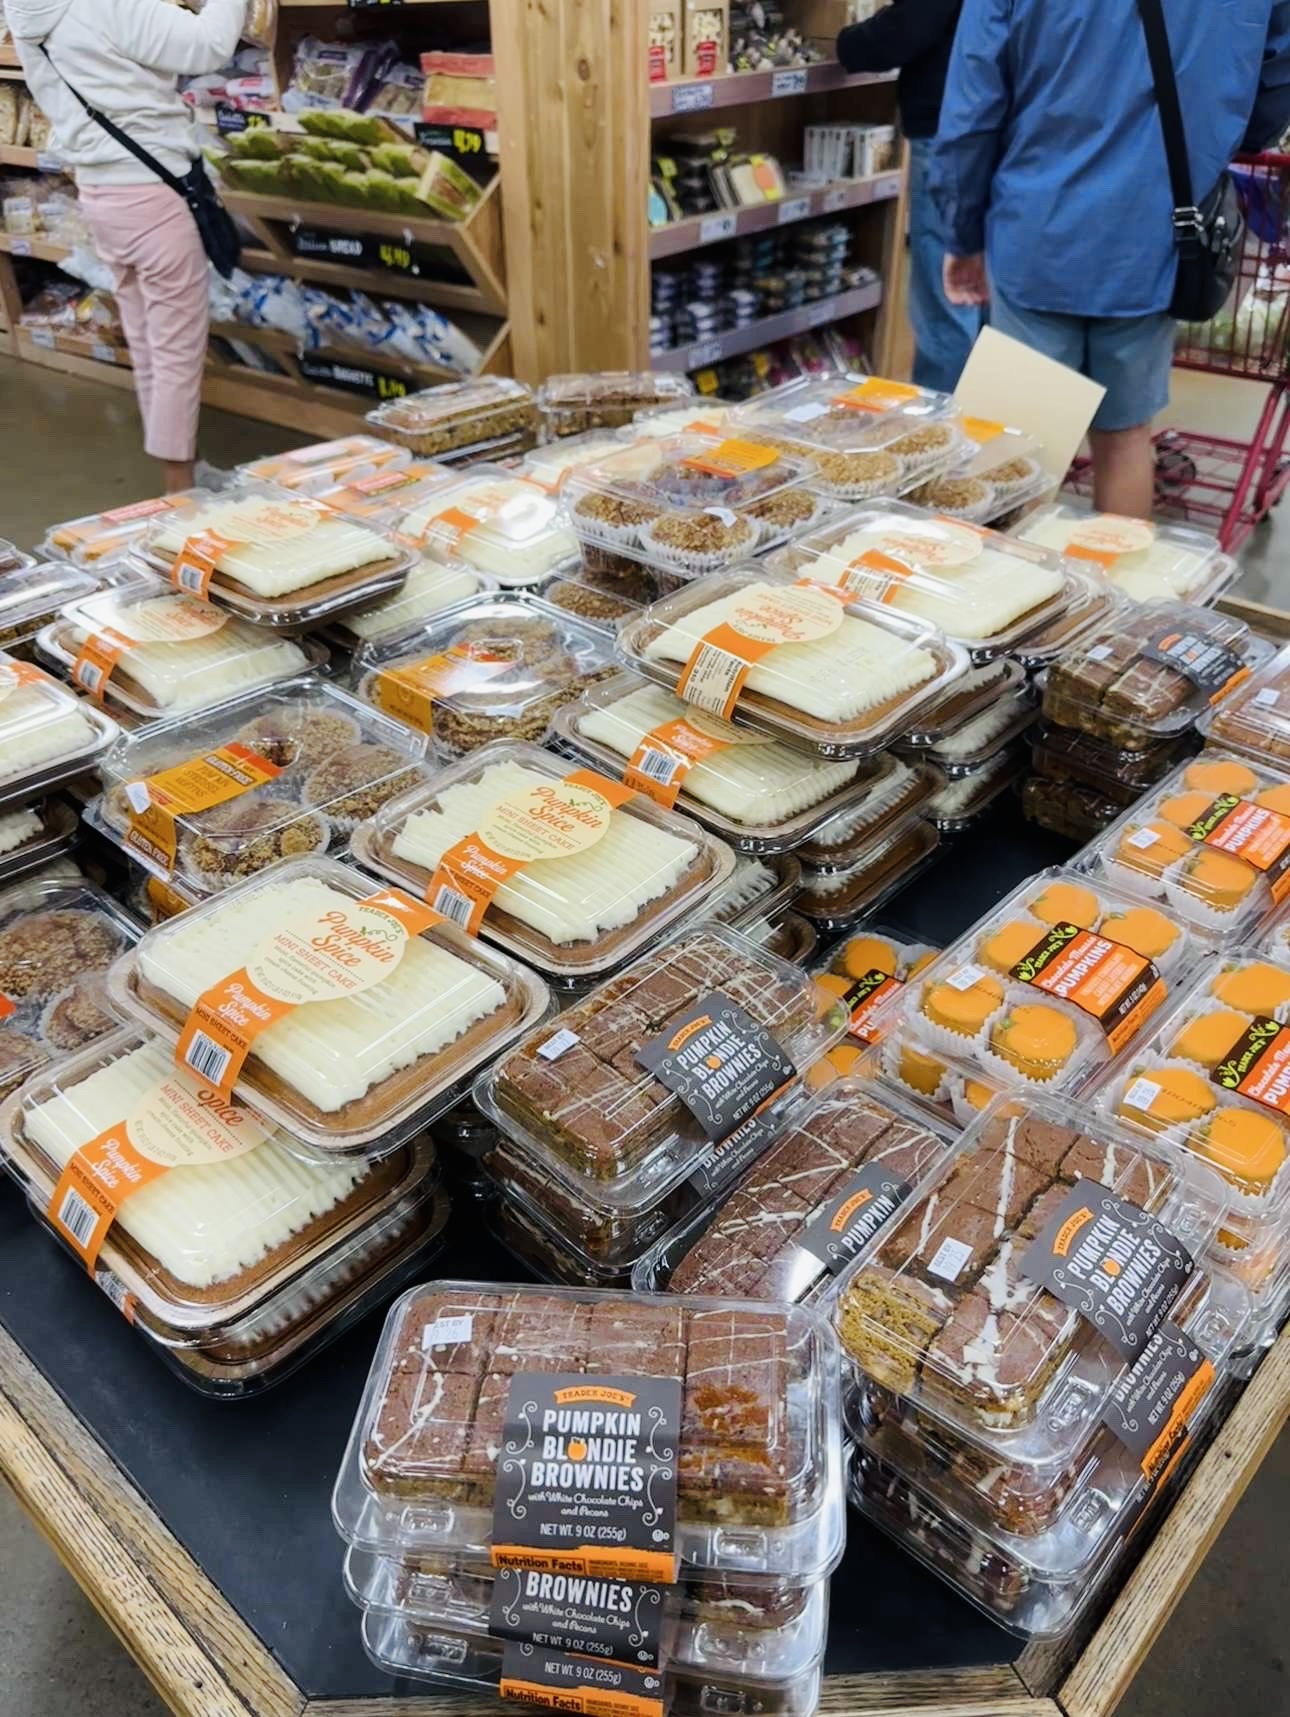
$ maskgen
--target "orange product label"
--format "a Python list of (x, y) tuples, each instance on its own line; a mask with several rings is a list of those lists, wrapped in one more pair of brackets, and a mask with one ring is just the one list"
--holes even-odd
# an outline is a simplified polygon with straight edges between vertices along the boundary
[(510, 659), (490, 654), (486, 648), (463, 644), (439, 654), (378, 672), (374, 684), (373, 696), (378, 706), (387, 713), (427, 734), (433, 733), (435, 701), (475, 691), (513, 665)]
[(442, 856), (426, 891), (431, 907), (471, 935), (477, 935), (486, 912), (502, 886), (534, 861), (572, 856), (597, 844), (608, 830), (611, 813), (637, 795), (634, 788), (582, 769), (558, 781), (552, 781), (508, 795), (495, 803), (477, 831), (459, 841)]
[(960, 420), (962, 430), (974, 441), (981, 445), (987, 444), (1003, 434), (1005, 427), (1002, 423), (968, 415)]
[(34, 664), (15, 659), (0, 666), (0, 701), (21, 687), (39, 685), (48, 687), (57, 684), (52, 677)]
[(187, 539), (176, 556), (171, 568), (170, 581), (176, 589), (200, 600), (207, 600), (211, 580), (220, 559), (237, 545), (216, 531), (207, 530), (196, 533)]
[(1202, 1358), (1197, 1369), (1173, 1405), (1158, 1435), (1141, 1458), (1141, 1470), (1153, 1484), (1158, 1485), (1165, 1480), (1185, 1450), (1190, 1440), (1190, 1424), (1216, 1381), (1216, 1369), (1207, 1358)]
[(188, 910), (189, 903), (162, 879), (151, 874), (146, 880), (146, 894), (153, 916), (154, 923), (164, 922)]
[(1147, 521), (1105, 513), (1079, 521), (1071, 531), (1064, 552), (1070, 558), (1088, 560), (1108, 571), (1125, 555), (1146, 551), (1155, 540), (1155, 528)]
[[(527, 1666), (518, 1663), (514, 1671), (503, 1670), (498, 1686), (500, 1698), (561, 1712), (577, 1713), (584, 1717), (664, 1717), (663, 1677), (656, 1673), (643, 1673), (634, 1666), (615, 1666), (611, 1660), (595, 1658), (582, 1659), (574, 1654), (554, 1654), (536, 1653), (549, 1680), (531, 1679)], [(585, 1684), (568, 1685), (551, 1672), (555, 1656), (564, 1657), (571, 1673), (579, 1669), (589, 1678)], [(657, 1695), (632, 1691), (612, 1684), (620, 1675), (634, 1685), (657, 1687)], [(644, 1575), (637, 1578), (656, 1581), (657, 1575)]]
[(1282, 1114), (1290, 1115), (1290, 1026), (1261, 1015), (1253, 1020), (1227, 1053), (1216, 1065), (1211, 1076), (1214, 1083)]
[(842, 626), (844, 595), (836, 589), (805, 581), (781, 588), (753, 585), (732, 611), (730, 618), (712, 629), (696, 645), (679, 678), (677, 692), (681, 699), (728, 721), (753, 667), (779, 646), (824, 638)]
[(724, 439), (710, 450), (688, 456), (681, 462), (684, 466), (713, 475), (734, 478), (772, 466), (781, 457), (778, 451), (762, 444), (738, 439)]
[(105, 628), (100, 632), (91, 634), (82, 645), (71, 671), (72, 682), (91, 696), (97, 702), (103, 702), (107, 684), (122, 655), (134, 647), (134, 640), (111, 628)]
[(696, 722), (682, 718), (662, 724), (645, 735), (636, 747), (624, 771), (624, 781), (630, 787), (669, 809), (674, 806), (687, 774), (696, 765), (723, 751), (739, 740), (722, 737), (719, 732), (707, 732)]
[(910, 577), (916, 568), (880, 550), (870, 549), (848, 563), (841, 577), (841, 587), (849, 592), (866, 595), (887, 605), (894, 599), (902, 582)]
[(230, 801), (277, 778), (283, 770), (245, 744), (234, 742), (155, 775), (126, 785), (125, 791), (130, 804), (130, 819), (124, 843), (146, 861), (169, 870), (175, 862), (176, 845), (175, 818), (198, 813)]
[(303, 1004), (344, 999), (377, 986), (397, 967), (409, 938), (439, 921), (441, 915), (402, 891), (392, 888), (324, 911), (287, 915), (283, 923), (256, 948), (245, 966), (209, 988), (194, 1003), (175, 1050), (176, 1062), (224, 1093), (231, 1093), (259, 1036)]
[(1274, 899), (1279, 902), (1290, 893), (1290, 816), (1233, 795), (1220, 795), (1206, 813), (1186, 830), (1191, 839), (1238, 857), (1266, 876)]
[(479, 527), (482, 519), (462, 508), (452, 506), (433, 516), (416, 536), (408, 539), (418, 548), (423, 547), (433, 538), (446, 553), (455, 554), (463, 539)]
[(1020, 981), (1076, 1006), (1099, 1023), (1113, 1053), (1124, 1047), (1167, 997), (1167, 986), (1153, 963), (1125, 945), (1070, 924), (1054, 925), (1012, 969), (1012, 975)]
[(870, 377), (863, 383), (835, 397), (834, 403), (852, 409), (879, 413), (887, 411), (921, 397), (921, 390), (915, 386), (878, 377)]
[(873, 1016), (888, 1000), (904, 988), (903, 981), (874, 968), (850, 986), (844, 999), (850, 1011), (849, 1034), (860, 1042), (870, 1045), (878, 1043), (884, 1034), (873, 1022)]

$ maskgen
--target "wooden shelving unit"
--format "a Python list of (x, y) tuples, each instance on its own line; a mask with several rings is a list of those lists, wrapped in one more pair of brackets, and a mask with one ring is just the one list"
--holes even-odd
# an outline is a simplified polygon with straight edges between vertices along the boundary
[(729, 74), (711, 78), (680, 79), (650, 84), (650, 117), (657, 118), (742, 106), (854, 88), (872, 84), (894, 82), (895, 73), (847, 74), (837, 61), (825, 61), (807, 67)]

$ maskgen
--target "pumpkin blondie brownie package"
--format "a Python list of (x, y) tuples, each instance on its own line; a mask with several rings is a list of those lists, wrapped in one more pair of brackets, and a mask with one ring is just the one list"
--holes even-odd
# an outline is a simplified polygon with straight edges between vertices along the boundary
[(550, 376), (537, 391), (537, 403), (548, 437), (564, 438), (595, 430), (617, 429), (630, 424), (638, 412), (683, 407), (688, 399), (696, 398), (694, 386), (687, 376), (665, 373), (608, 371)]

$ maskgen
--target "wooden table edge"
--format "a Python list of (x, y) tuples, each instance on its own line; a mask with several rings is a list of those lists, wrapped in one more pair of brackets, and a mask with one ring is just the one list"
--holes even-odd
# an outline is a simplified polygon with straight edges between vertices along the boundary
[[(504, 1708), (492, 1700), (420, 1697), (348, 1700), (308, 1699), (165, 1526), (151, 1506), (7, 1332), (0, 1328), (0, 1476), (176, 1717), (490, 1717)], [(821, 1711), (831, 1717), (905, 1717), (1109, 1717), (1290, 1412), (1290, 1329), (1264, 1363), (1162, 1524), (1141, 1563), (1061, 1685), (1065, 1662), (1059, 1648), (1028, 1647), (1018, 1662), (956, 1671), (826, 1677)]]

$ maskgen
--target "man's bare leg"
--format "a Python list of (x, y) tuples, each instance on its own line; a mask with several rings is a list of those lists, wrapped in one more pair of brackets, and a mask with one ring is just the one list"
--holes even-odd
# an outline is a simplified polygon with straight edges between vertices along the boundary
[(1097, 510), (1131, 517), (1151, 518), (1154, 497), (1154, 451), (1151, 423), (1146, 423), (1127, 430), (1090, 432), (1094, 477), (1094, 500)]

